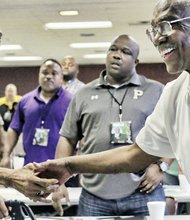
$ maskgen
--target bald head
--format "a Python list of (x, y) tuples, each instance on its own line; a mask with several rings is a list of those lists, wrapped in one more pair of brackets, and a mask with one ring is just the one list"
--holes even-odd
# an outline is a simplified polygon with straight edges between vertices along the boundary
[(16, 85), (12, 84), (8, 84), (5, 88), (5, 94), (6, 98), (10, 101), (13, 101), (15, 97), (17, 94), (17, 89)]
[(126, 34), (123, 34), (118, 36), (111, 42), (111, 46), (116, 43), (119, 39), (120, 40), (127, 42), (127, 43), (130, 48), (132, 52), (133, 58), (136, 59), (138, 58), (140, 49), (139, 46), (139, 45), (136, 40), (132, 37)]
[(106, 61), (106, 69), (107, 79), (109, 83), (114, 84), (121, 84), (127, 81), (135, 74), (136, 74), (136, 66), (139, 62), (138, 58), (139, 52), (139, 46), (135, 39), (130, 36), (126, 34), (123, 34), (118, 36), (112, 41), (110, 46), (107, 52)]
[(62, 61), (61, 63), (66, 62), (64, 61), (69, 60), (71, 62), (76, 63), (76, 59), (72, 56), (68, 55), (70, 56), (65, 56)]
[(71, 80), (77, 77), (79, 70), (79, 69), (78, 65), (74, 57), (72, 56), (65, 56), (61, 62), (62, 69), (64, 77), (64, 80), (67, 81)]

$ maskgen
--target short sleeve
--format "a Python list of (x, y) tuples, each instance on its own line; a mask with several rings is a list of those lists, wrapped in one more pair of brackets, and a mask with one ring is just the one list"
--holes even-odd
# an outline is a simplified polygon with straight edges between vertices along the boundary
[(77, 110), (76, 96), (74, 96), (68, 108), (64, 121), (60, 130), (60, 135), (67, 138), (75, 140), (79, 140), (79, 119), (80, 121)]
[(164, 90), (153, 112), (147, 119), (144, 126), (137, 136), (136, 141), (136, 142), (141, 149), (147, 153), (153, 155), (160, 157), (164, 157), (171, 158), (175, 157), (168, 137), (168, 133), (166, 127), (166, 123), (170, 123), (169, 118), (167, 118), (168, 112), (167, 106), (168, 98), (167, 91)]

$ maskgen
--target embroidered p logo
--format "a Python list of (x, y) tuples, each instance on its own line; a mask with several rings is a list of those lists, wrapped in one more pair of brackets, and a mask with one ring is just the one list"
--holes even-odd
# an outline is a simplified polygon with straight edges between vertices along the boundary
[(97, 100), (98, 99), (98, 95), (92, 95), (91, 98), (91, 100)]
[(143, 95), (143, 91), (142, 90), (134, 89), (134, 94), (133, 99), (137, 99)]

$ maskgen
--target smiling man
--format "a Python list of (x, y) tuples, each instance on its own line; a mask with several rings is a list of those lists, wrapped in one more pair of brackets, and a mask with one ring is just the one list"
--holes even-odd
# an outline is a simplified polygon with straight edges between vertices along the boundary
[(107, 173), (134, 172), (142, 169), (146, 167), (152, 162), (156, 161), (160, 157), (176, 157), (182, 170), (190, 183), (190, 172), (189, 163), (190, 149), (189, 145), (190, 141), (190, 68), (190, 0), (160, 0), (157, 4), (154, 10), (154, 16), (151, 28), (146, 31), (150, 39), (161, 54), (166, 65), (169, 74), (182, 73), (177, 79), (167, 84), (152, 114), (147, 119), (144, 127), (140, 132), (136, 139), (136, 143), (128, 147), (126, 146), (109, 151), (89, 155), (70, 157), (58, 160), (50, 161), (39, 165), (38, 171), (43, 171), (43, 177), (52, 170), (52, 176), (56, 174), (61, 182), (66, 181), (68, 177), (74, 173)]

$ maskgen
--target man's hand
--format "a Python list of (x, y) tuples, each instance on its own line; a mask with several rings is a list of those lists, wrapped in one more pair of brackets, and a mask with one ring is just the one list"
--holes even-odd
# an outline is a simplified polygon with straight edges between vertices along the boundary
[(20, 169), (12, 170), (11, 171), (11, 172), (7, 179), (8, 186), (15, 188), (17, 190), (22, 193), (27, 197), (35, 201), (47, 202), (51, 202), (51, 201), (46, 199), (47, 196), (51, 193), (56, 191), (58, 187), (58, 180), (51, 178), (53, 179), (44, 179), (40, 178), (34, 174), (33, 166), (30, 164)]
[(4, 202), (4, 200), (0, 195), (0, 219), (3, 219), (9, 216), (8, 208), (6, 206)]
[(47, 160), (46, 162), (38, 163), (33, 163), (34, 167), (35, 167), (34, 172), (38, 174), (39, 177), (44, 178), (54, 178), (58, 180), (60, 185), (66, 182), (72, 175), (66, 167), (66, 162), (62, 157), (61, 159), (51, 160)]
[(163, 172), (161, 172), (158, 166), (159, 165), (153, 164), (151, 164), (146, 170), (145, 176), (142, 181), (139, 187), (142, 192), (146, 192), (149, 193), (155, 189), (158, 185), (159, 184), (160, 184), (163, 179)]
[(54, 208), (61, 217), (64, 213), (64, 211), (61, 203), (61, 199), (65, 198), (66, 203), (69, 207), (70, 205), (70, 203), (68, 191), (64, 184), (62, 184), (57, 191), (52, 194), (52, 202), (53, 202), (52, 204)]

